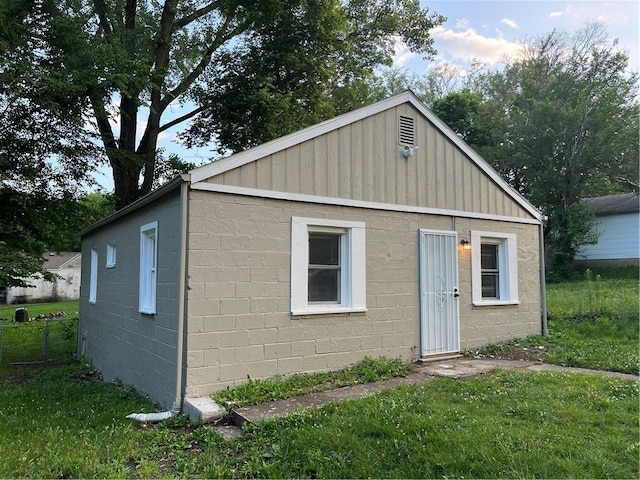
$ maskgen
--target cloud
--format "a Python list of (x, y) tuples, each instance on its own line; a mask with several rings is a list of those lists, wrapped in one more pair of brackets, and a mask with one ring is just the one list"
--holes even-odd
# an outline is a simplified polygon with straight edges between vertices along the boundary
[(402, 42), (400, 38), (396, 38), (395, 40), (393, 60), (393, 65), (397, 67), (403, 67), (413, 58), (417, 56), (417, 54), (411, 51), (404, 42)]
[(460, 19), (457, 19), (455, 25), (455, 27), (459, 29), (464, 29), (469, 27), (470, 22), (468, 19), (464, 18)]
[(516, 29), (518, 28), (518, 24), (513, 20), (508, 18), (503, 18), (500, 22), (510, 27), (511, 28)]
[(567, 6), (563, 11), (555, 11), (550, 13), (548, 17), (553, 18), (563, 16), (574, 24), (583, 24), (595, 21), (608, 25), (615, 26), (629, 25), (631, 19), (627, 12), (623, 11), (624, 2), (614, 3), (607, 3), (599, 3), (571, 5)]
[(436, 42), (436, 48), (442, 54), (446, 52), (447, 55), (458, 61), (469, 61), (477, 59), (486, 64), (493, 64), (501, 62), (507, 57), (516, 56), (520, 49), (520, 45), (515, 42), (510, 42), (501, 37), (497, 38), (482, 35), (472, 28), (467, 28), (462, 31), (456, 31), (439, 26), (433, 29), (431, 33)]

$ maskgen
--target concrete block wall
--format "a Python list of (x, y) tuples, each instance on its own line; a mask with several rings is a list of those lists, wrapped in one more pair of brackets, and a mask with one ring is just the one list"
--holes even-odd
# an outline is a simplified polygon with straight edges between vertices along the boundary
[[(245, 381), (278, 375), (339, 369), (369, 356), (401, 357), (407, 360), (417, 357), (419, 346), (418, 238), (420, 229), (457, 230), (461, 238), (469, 238), (470, 229), (517, 233), (521, 305), (504, 307), (471, 307), (470, 255), (460, 251), (460, 315), (462, 348), (469, 348), (490, 342), (539, 332), (539, 288), (536, 226), (489, 221), (473, 221), (449, 217), (300, 203), (207, 192), (191, 191), (189, 225), (186, 396), (201, 396)], [(367, 313), (291, 316), (290, 309), (291, 220), (292, 216), (366, 222), (366, 265)]]
[[(81, 355), (84, 341), (87, 356), (107, 381), (117, 380), (133, 386), (166, 408), (171, 407), (175, 398), (176, 366), (181, 212), (179, 191), (87, 235), (82, 242), (82, 286), (81, 290), (78, 351)], [(139, 302), (140, 226), (158, 220), (158, 259), (156, 315), (149, 315), (138, 313)], [(98, 251), (98, 276), (96, 304), (88, 303), (90, 273), (91, 249)], [(106, 243), (116, 245), (116, 264), (114, 268), (106, 268)]]

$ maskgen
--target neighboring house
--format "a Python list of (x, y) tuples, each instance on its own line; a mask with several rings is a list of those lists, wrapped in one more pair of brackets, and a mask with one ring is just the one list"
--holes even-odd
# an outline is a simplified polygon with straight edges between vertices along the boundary
[(640, 205), (638, 193), (625, 193), (627, 194), (610, 195), (586, 199), (585, 203), (592, 209), (596, 216), (596, 224), (595, 228), (598, 239), (596, 245), (586, 245), (581, 247), (575, 257), (576, 264), (583, 266), (595, 267), (638, 266), (640, 254)]
[(4, 288), (4, 302), (9, 304), (75, 300), (80, 299), (80, 291), (81, 253), (77, 252), (44, 253), (45, 268), (57, 277), (52, 281), (46, 281), (41, 278), (29, 278), (28, 282), (33, 287), (14, 287)]
[(545, 312), (541, 267), (542, 215), (409, 91), (188, 172), (82, 233), (83, 268), (78, 351), (89, 357), (107, 380), (117, 379), (135, 387), (166, 407), (181, 408), (183, 399), (202, 396), (251, 379), (342, 368), (371, 355), (406, 358), (448, 356), (464, 349), (541, 332)]

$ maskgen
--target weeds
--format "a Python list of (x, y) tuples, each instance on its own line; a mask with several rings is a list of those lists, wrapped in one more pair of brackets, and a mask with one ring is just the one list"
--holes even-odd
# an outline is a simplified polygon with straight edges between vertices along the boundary
[(325, 391), (331, 389), (363, 383), (369, 383), (409, 374), (414, 370), (413, 366), (404, 362), (399, 359), (375, 358), (366, 357), (365, 359), (352, 366), (342, 370), (316, 374), (298, 374), (287, 377), (276, 377), (266, 380), (256, 380), (250, 379), (245, 383), (232, 389), (227, 389), (213, 394), (212, 398), (220, 404), (231, 403), (236, 407), (256, 404), (303, 395), (308, 393)]

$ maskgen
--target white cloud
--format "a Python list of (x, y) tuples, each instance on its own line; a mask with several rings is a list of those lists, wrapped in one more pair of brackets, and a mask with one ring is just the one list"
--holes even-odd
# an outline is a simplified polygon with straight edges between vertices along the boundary
[(518, 28), (518, 24), (513, 20), (508, 18), (503, 18), (500, 22), (510, 27), (511, 28), (516, 29)]
[(397, 67), (403, 67), (413, 58), (417, 56), (414, 52), (412, 52), (400, 38), (396, 38), (395, 41), (393, 60), (393, 65)]
[(458, 61), (470, 61), (473, 59), (477, 59), (487, 64), (493, 64), (501, 62), (507, 57), (515, 56), (520, 51), (520, 45), (515, 42), (510, 42), (501, 37), (499, 38), (488, 37), (480, 34), (472, 28), (468, 28), (462, 31), (456, 31), (442, 27), (437, 27), (432, 30), (432, 35), (437, 42), (436, 47), (441, 54), (445, 53), (449, 56)]
[(595, 21), (608, 25), (628, 25), (631, 20), (628, 14), (620, 8), (620, 4), (608, 3), (586, 3), (569, 5), (562, 11), (551, 12), (548, 16), (552, 18), (563, 16), (575, 24), (583, 24)]
[(470, 22), (468, 19), (464, 18), (460, 19), (457, 19), (455, 25), (456, 28), (460, 29), (464, 29), (468, 27), (470, 23)]

